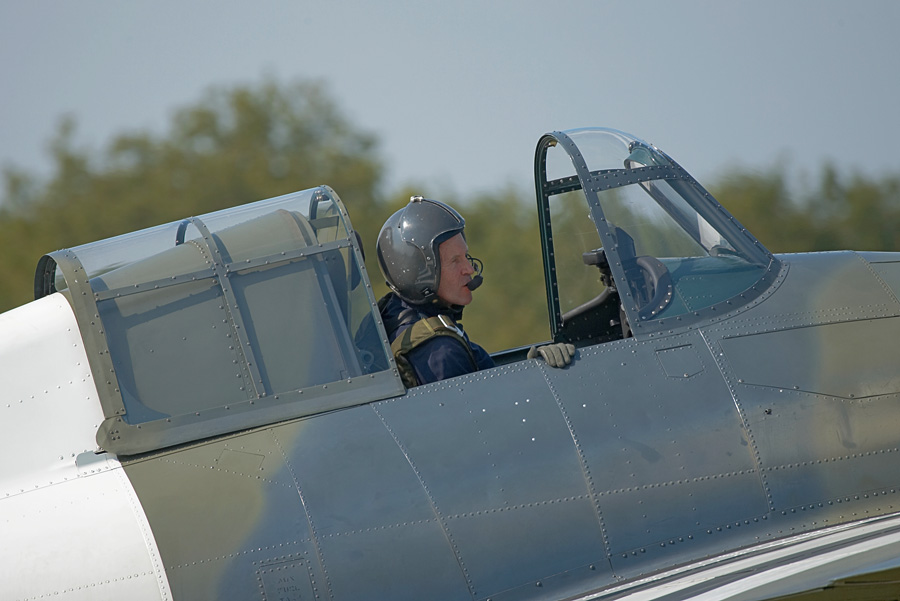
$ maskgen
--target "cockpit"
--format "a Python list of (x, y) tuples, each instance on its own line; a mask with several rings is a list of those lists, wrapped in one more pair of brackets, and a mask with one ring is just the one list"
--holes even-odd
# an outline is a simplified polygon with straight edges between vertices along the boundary
[[(184, 220), (46, 255), (39, 263), (35, 283), (36, 298), (60, 291), (73, 307), (105, 417), (96, 436), (99, 447), (119, 455), (131, 455), (285, 420), (403, 395), (405, 391), (389, 348), (363, 260), (363, 253), (343, 203), (331, 187), (320, 187)], [(739, 311), (755, 302), (777, 277), (780, 263), (725, 211), (687, 172), (654, 146), (614, 129), (585, 129), (546, 134), (539, 141), (535, 157), (536, 186), (551, 330), (554, 341), (584, 346), (626, 338), (651, 337)], [(506, 353), (507, 359), (520, 360), (525, 354), (518, 349)]]
[(777, 260), (672, 159), (654, 146), (620, 131), (608, 129), (583, 129), (545, 134), (538, 145), (534, 162), (551, 326), (554, 340), (588, 344), (680, 327), (717, 314), (724, 314), (754, 299), (777, 274)]

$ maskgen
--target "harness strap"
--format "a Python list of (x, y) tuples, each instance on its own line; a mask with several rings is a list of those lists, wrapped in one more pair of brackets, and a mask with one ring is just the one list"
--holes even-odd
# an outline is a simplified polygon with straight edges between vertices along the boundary
[(422, 344), (438, 336), (446, 336), (457, 340), (466, 351), (474, 369), (478, 369), (476, 360), (469, 344), (462, 332), (452, 319), (444, 315), (422, 318), (403, 331), (391, 344), (391, 349), (396, 361), (399, 373), (404, 384), (408, 388), (419, 385), (415, 371), (407, 357), (410, 352)]

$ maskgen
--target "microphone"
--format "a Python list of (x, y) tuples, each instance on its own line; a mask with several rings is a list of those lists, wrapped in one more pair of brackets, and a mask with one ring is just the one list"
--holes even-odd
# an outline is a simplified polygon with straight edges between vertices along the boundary
[(478, 259), (467, 254), (466, 257), (469, 261), (475, 270), (475, 274), (469, 282), (467, 282), (466, 287), (471, 291), (473, 291), (483, 283), (482, 271), (483, 273), (483, 263)]

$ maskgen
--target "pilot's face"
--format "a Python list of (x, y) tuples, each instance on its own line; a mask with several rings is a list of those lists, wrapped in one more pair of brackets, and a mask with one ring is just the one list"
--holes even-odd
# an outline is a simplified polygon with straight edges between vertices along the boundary
[(437, 294), (440, 299), (451, 305), (468, 305), (472, 300), (472, 292), (465, 286), (471, 279), (475, 271), (467, 257), (468, 248), (462, 234), (458, 234), (438, 245), (441, 264), (440, 281)]

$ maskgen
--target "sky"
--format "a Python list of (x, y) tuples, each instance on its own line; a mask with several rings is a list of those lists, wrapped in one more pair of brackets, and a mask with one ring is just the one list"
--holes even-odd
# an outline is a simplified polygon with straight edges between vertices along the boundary
[(233, 0), (40, 1), (0, 0), (0, 168), (17, 168), (40, 176), (50, 174), (49, 143), (63, 115), (76, 119), (75, 146), (100, 152), (114, 136), (141, 131), (165, 135), (175, 110), (199, 103), (210, 88), (261, 84), (264, 80), (322, 82), (342, 113), (357, 129), (376, 135), (387, 168), (386, 189), (414, 182), (426, 196), (467, 197), (511, 186), (533, 187), (533, 154), (538, 138), (545, 132), (593, 126), (620, 128), (658, 146), (706, 184), (731, 168), (765, 171), (782, 164), (798, 179), (814, 176), (827, 160), (846, 173), (859, 172), (874, 176), (900, 172), (900, 158), (890, 150), (900, 131), (896, 109), (900, 95), (900, 2), (889, 0), (838, 1), (830, 0), (696, 0), (631, 2), (588, 0), (485, 0), (423, 1), (261, 0), (252, 3)]

